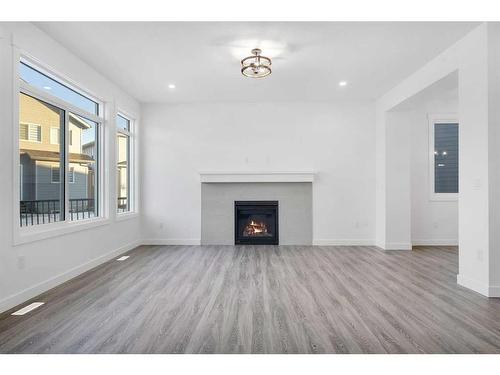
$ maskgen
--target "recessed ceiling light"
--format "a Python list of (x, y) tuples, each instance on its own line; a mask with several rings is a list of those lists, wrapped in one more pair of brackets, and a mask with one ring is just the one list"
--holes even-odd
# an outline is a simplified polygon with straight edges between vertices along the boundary
[(339, 86), (343, 87), (347, 85), (347, 81), (340, 81), (339, 84)]
[(42, 87), (46, 90), (51, 90), (51, 87), (49, 86), (44, 86)]
[(168, 87), (170, 89), (175, 89), (176, 88), (175, 84), (169, 84)]

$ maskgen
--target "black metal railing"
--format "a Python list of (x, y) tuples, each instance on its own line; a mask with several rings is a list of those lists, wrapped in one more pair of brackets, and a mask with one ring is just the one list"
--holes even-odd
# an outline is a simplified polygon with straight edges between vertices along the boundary
[[(61, 220), (60, 209), (60, 200), (24, 200), (20, 202), (20, 226), (26, 226), (57, 222)], [(69, 220), (79, 220), (95, 217), (95, 199), (78, 198), (80, 199), (69, 199)], [(128, 202), (128, 197), (119, 197), (117, 202), (118, 212), (125, 212), (129, 211)]]
[(117, 206), (117, 211), (120, 212), (125, 212), (129, 210), (128, 207), (127, 197), (118, 197)]
[[(59, 200), (24, 200), (20, 202), (20, 225), (25, 226), (42, 224), (61, 221), (60, 209), (61, 205)], [(94, 199), (69, 199), (69, 215), (71, 220), (79, 220), (94, 217), (95, 215), (95, 203)]]
[(69, 199), (69, 214), (71, 220), (78, 220), (93, 217), (95, 216), (95, 212), (94, 199)]

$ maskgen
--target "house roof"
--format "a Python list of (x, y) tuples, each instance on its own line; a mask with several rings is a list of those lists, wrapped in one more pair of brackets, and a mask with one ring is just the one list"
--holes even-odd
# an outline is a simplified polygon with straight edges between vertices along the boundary
[[(33, 150), (21, 149), (20, 152), (21, 154), (25, 154), (33, 160), (50, 161), (60, 161), (60, 153), (51, 151), (39, 150)], [(69, 153), (69, 162), (94, 162), (95, 160), (90, 156), (85, 154), (75, 153)]]
[(77, 126), (83, 129), (87, 129), (91, 128), (91, 125), (85, 121), (80, 117), (71, 113), (69, 113), (70, 120)]

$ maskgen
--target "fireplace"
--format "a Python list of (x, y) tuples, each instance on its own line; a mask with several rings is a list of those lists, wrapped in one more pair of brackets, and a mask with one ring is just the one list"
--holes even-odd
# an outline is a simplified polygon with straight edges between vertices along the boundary
[(278, 216), (278, 201), (235, 201), (235, 244), (245, 244), (262, 245), (266, 244), (275, 245), (279, 245)]

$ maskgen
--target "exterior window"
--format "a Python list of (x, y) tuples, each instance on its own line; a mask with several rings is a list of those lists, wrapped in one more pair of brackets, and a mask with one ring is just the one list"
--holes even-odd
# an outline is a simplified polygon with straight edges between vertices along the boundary
[(430, 165), (431, 175), (431, 186), (432, 198), (438, 200), (450, 200), (457, 199), (459, 190), (459, 125), (457, 119), (441, 119), (434, 117), (430, 123), (430, 139), (431, 161)]
[(50, 130), (50, 143), (54, 145), (58, 145), (60, 142), (60, 130), (59, 128), (51, 127)]
[(57, 166), (52, 166), (51, 169), (51, 182), (54, 183), (60, 183), (60, 168)]
[(131, 120), (124, 116), (119, 114), (116, 119), (117, 129), (117, 191), (117, 212), (119, 213), (131, 211), (132, 204), (131, 187), (131, 140), (133, 136), (131, 132)]
[(70, 167), (68, 173), (68, 181), (69, 183), (73, 183), (75, 182), (74, 173), (74, 169), (75, 169), (74, 167)]
[(41, 142), (41, 126), (36, 124), (21, 123), (20, 126), (20, 139), (32, 142)]
[[(60, 183), (60, 168), (58, 167), (54, 167), (54, 165), (51, 169), (51, 182), (54, 183)], [(74, 175), (74, 167), (70, 167), (68, 173), (68, 181), (69, 183), (73, 183), (75, 182)]]
[(98, 176), (99, 136), (102, 120), (99, 116), (99, 107), (96, 102), (22, 62), (19, 67), (20, 81), (19, 108), (19, 149), (20, 165), (18, 182), (20, 194), (19, 214), (20, 227), (26, 227), (62, 221), (87, 219), (99, 216), (99, 180)]

